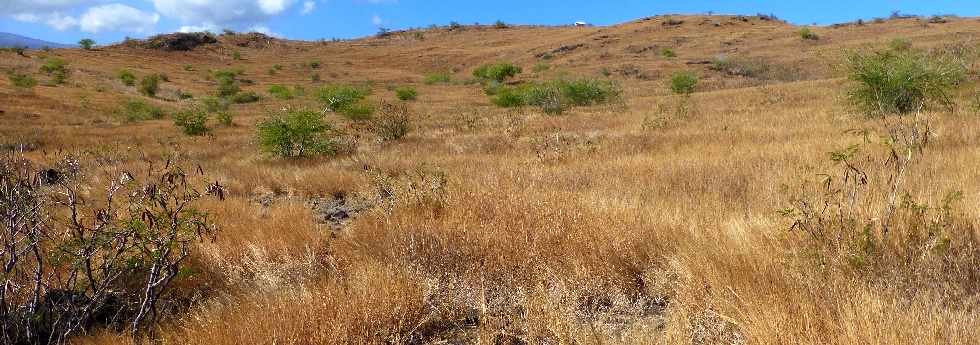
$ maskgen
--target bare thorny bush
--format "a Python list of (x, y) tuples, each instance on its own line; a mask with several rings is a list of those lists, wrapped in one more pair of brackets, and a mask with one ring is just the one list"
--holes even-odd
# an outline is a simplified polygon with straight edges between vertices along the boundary
[(953, 283), (972, 281), (968, 266), (980, 257), (972, 224), (955, 210), (956, 203), (963, 195), (957, 191), (949, 192), (937, 207), (920, 203), (909, 186), (923, 177), (912, 174), (917, 164), (929, 155), (927, 149), (932, 132), (927, 116), (917, 113), (907, 116), (884, 116), (878, 131), (868, 129), (847, 131), (863, 138), (861, 143), (830, 153), (830, 159), (836, 172), (818, 175), (820, 181), (805, 181), (791, 198), (792, 207), (779, 212), (793, 220), (791, 229), (801, 234), (807, 256), (823, 268), (861, 273), (864, 277), (915, 280), (914, 276), (926, 277), (926, 281), (909, 281), (914, 285), (941, 278)]
[(208, 194), (223, 198), (222, 187), (216, 183), (202, 184), (206, 189), (195, 189), (193, 181), (204, 173), (188, 174), (169, 161), (162, 167), (149, 166), (145, 175), (139, 177), (124, 171), (109, 173), (107, 186), (89, 183), (77, 159), (69, 157), (60, 162), (56, 168), (38, 171), (28, 160), (9, 155), (0, 157), (0, 217), (4, 221), (0, 233), (0, 258), (4, 263), (0, 278), (0, 336), (4, 344), (59, 344), (95, 326), (129, 330), (134, 336), (145, 334), (160, 318), (173, 282), (180, 276), (192, 244), (213, 237), (216, 230), (207, 213), (194, 209), (194, 203)]

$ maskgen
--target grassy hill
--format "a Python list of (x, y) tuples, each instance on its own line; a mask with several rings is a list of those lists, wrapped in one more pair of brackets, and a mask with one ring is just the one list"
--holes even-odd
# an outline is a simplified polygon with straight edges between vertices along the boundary
[[(480, 344), (919, 344), (980, 342), (980, 257), (977, 93), (975, 60), (980, 23), (976, 18), (909, 18), (806, 28), (817, 37), (805, 38), (799, 27), (769, 17), (657, 16), (607, 27), (472, 26), (391, 32), (383, 37), (314, 42), (275, 39), (256, 34), (221, 35), (190, 50), (168, 51), (137, 40), (94, 50), (0, 52), (0, 69), (36, 79), (37, 87), (14, 87), (14, 77), (0, 80), (0, 144), (44, 168), (69, 154), (81, 161), (93, 186), (113, 180), (121, 170), (137, 175), (171, 163), (199, 170), (225, 188), (224, 201), (208, 197), (195, 203), (220, 228), (215, 239), (196, 242), (166, 301), (165, 318), (153, 335), (166, 344), (337, 344), (341, 343)], [(931, 108), (914, 116), (869, 118), (846, 101), (845, 52), (907, 43), (915, 49), (964, 56), (967, 79), (953, 93), (953, 109)], [(559, 116), (531, 107), (499, 108), (472, 73), (483, 64), (510, 61), (524, 71), (501, 85), (514, 88), (560, 78), (608, 80), (621, 89), (622, 98), (599, 105), (569, 107)], [(337, 134), (336, 156), (282, 158), (262, 152), (256, 126), (284, 109), (309, 109), (324, 115)], [(410, 130), (401, 140), (381, 140), (376, 123), (328, 111), (320, 90), (331, 85), (350, 85), (370, 90), (365, 103), (377, 107), (376, 118), (397, 112), (379, 102), (404, 106)], [(172, 118), (214, 96), (224, 79), (218, 71), (234, 74), (234, 86), (261, 96), (257, 101), (229, 105), (230, 125), (210, 115), (207, 136), (186, 136)], [(928, 120), (929, 145), (904, 151), (888, 139)], [(96, 325), (78, 344), (132, 343), (126, 334)], [(669, 80), (679, 71), (691, 71), (700, 79), (692, 95), (673, 95)], [(39, 69), (54, 58), (65, 60), (68, 73), (63, 85)], [(147, 75), (163, 75), (153, 98), (139, 90)], [(398, 101), (398, 87), (416, 88), (417, 101)], [(273, 84), (290, 91), (289, 100), (268, 93)], [(133, 86), (120, 79), (123, 69), (134, 76)], [(95, 188), (83, 194), (97, 200), (104, 193)], [(141, 115), (157, 106), (163, 116)]]

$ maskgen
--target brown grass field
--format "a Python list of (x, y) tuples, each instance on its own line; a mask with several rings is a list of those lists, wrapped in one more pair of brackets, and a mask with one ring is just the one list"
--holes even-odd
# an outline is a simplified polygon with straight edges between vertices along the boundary
[[(862, 115), (845, 101), (846, 80), (837, 68), (845, 51), (907, 38), (919, 49), (980, 46), (980, 19), (960, 18), (933, 24), (917, 18), (813, 28), (820, 40), (802, 40), (793, 25), (756, 17), (672, 16), (682, 24), (667, 25), (668, 17), (654, 17), (608, 27), (467, 27), (461, 31), (437, 29), (393, 33), (390, 37), (331, 42), (274, 41), (261, 47), (238, 47), (231, 36), (189, 52), (167, 52), (117, 45), (91, 50), (28, 51), (27, 57), (0, 51), (0, 69), (30, 71), (43, 84), (26, 91), (0, 79), (0, 144), (31, 143), (37, 148), (22, 154), (42, 165), (69, 154), (113, 157), (100, 167), (140, 169), (141, 157), (176, 157), (183, 165), (200, 166), (229, 189), (227, 201), (205, 200), (197, 206), (210, 212), (221, 229), (216, 240), (195, 246), (190, 263), (196, 273), (178, 282), (174, 293), (188, 302), (157, 327), (152, 344), (976, 344), (980, 341), (980, 124), (972, 81), (958, 91), (956, 109), (927, 112), (933, 136), (902, 184), (903, 199), (938, 207), (950, 190), (964, 193), (949, 214), (896, 212), (888, 236), (879, 231), (889, 174), (883, 150), (871, 144), (857, 162), (871, 180), (854, 211), (873, 229), (864, 239), (846, 232), (835, 241), (817, 242), (778, 212), (791, 206), (802, 184), (842, 170), (827, 153), (863, 142), (851, 129), (885, 132), (887, 122)], [(256, 122), (282, 107), (322, 107), (310, 96), (320, 84), (371, 83), (373, 100), (397, 101), (389, 86), (412, 85), (419, 90), (419, 100), (409, 103), (414, 131), (399, 141), (381, 143), (365, 132), (353, 154), (291, 161), (262, 154), (256, 144)], [(576, 108), (556, 117), (532, 108), (509, 109), (493, 106), (478, 85), (462, 83), (478, 65), (510, 60), (525, 68), (518, 82), (562, 75), (600, 77), (603, 69), (625, 89), (623, 103)], [(124, 99), (136, 98), (174, 112), (190, 101), (170, 100), (178, 89), (200, 98), (215, 90), (207, 70), (240, 67), (254, 83), (243, 88), (267, 96), (258, 102), (232, 106), (235, 126), (217, 126), (209, 136), (187, 137), (167, 119), (127, 123), (117, 112)], [(309, 200), (337, 195), (371, 204), (339, 228), (317, 222)], [(756, 58), (772, 67), (768, 77), (728, 75), (701, 63), (721, 55)], [(138, 74), (165, 73), (169, 78), (157, 98), (144, 97), (115, 77), (124, 67)], [(47, 55), (67, 59), (71, 73), (65, 86), (43, 86), (46, 77), (36, 71)], [(688, 101), (671, 94), (666, 81), (677, 70), (695, 70), (702, 79)], [(79, 344), (126, 344), (135, 342), (122, 332), (96, 329), (73, 340)], [(283, 101), (266, 95), (269, 84), (303, 85), (309, 96)], [(424, 74), (449, 71), (456, 83), (427, 85)], [(328, 113), (336, 127), (357, 129), (347, 119)], [(671, 47), (678, 56), (666, 59), (657, 52)], [(531, 72), (538, 62), (551, 66), (546, 72)], [(284, 66), (277, 74), (266, 73), (275, 63)], [(323, 62), (317, 70), (305, 65), (314, 59)], [(377, 202), (380, 189), (393, 195)], [(535, 56), (553, 50), (550, 60)]]

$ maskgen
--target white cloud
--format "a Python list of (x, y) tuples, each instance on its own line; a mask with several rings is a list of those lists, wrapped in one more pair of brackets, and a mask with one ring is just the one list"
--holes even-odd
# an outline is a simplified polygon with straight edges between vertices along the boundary
[(62, 11), (70, 9), (74, 7), (98, 2), (98, 0), (0, 0), (0, 13), (15, 15), (28, 13), (33, 14), (42, 15), (56, 11)]
[(371, 20), (372, 23), (377, 26), (382, 24), (383, 23), (383, 19), (377, 15), (374, 15)]
[(303, 15), (307, 15), (311, 13), (315, 10), (317, 4), (313, 1), (308, 0), (303, 3), (303, 7), (301, 11), (302, 16)]
[(116, 3), (89, 8), (83, 15), (78, 22), (80, 29), (87, 32), (96, 33), (103, 31), (124, 31), (141, 33), (152, 30), (160, 20), (159, 14), (153, 13), (147, 13), (126, 5)]
[(264, 34), (270, 36), (278, 38), (282, 38), (283, 36), (279, 34), (274, 32), (269, 28), (266, 26), (259, 25), (255, 26), (249, 27), (247, 31), (252, 32), (256, 32)]
[(31, 13), (19, 13), (12, 15), (12, 18), (18, 21), (32, 23), (43, 23), (57, 30), (62, 31), (66, 30), (75, 26), (78, 24), (78, 20), (71, 16), (64, 15), (60, 12), (52, 12), (47, 14)]
[(206, 23), (201, 25), (189, 25), (181, 26), (178, 31), (183, 33), (196, 32), (209, 32), (216, 33), (222, 30), (217, 25), (211, 24)]
[(298, 0), (152, 0), (156, 10), (165, 16), (176, 18), (186, 26), (209, 27), (213, 26), (226, 27), (245, 27), (264, 22), (274, 16), (280, 14), (294, 4)]

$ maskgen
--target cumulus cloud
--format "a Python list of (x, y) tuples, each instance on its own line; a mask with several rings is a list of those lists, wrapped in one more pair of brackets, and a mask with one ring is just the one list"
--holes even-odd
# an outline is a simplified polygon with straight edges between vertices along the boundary
[(184, 24), (190, 26), (208, 27), (212, 26), (233, 27), (245, 27), (264, 22), (272, 17), (281, 13), (293, 5), (298, 0), (153, 0), (154, 8), (164, 16), (176, 18)]
[(303, 3), (303, 7), (301, 11), (302, 16), (303, 15), (307, 15), (311, 13), (315, 10), (317, 4), (313, 1), (308, 0)]
[(45, 14), (29, 13), (20, 13), (12, 15), (13, 18), (18, 21), (32, 23), (42, 23), (48, 25), (57, 30), (64, 31), (77, 25), (78, 23), (77, 19), (71, 16), (66, 16), (59, 12), (54, 12)]
[(371, 20), (372, 23), (377, 26), (382, 24), (383, 23), (383, 19), (379, 16), (378, 15), (374, 15)]
[(161, 15), (154, 13), (152, 14), (144, 12), (132, 7), (116, 3), (89, 8), (81, 17), (78, 23), (82, 31), (94, 33), (105, 31), (125, 31), (141, 33), (152, 30), (159, 21)]

